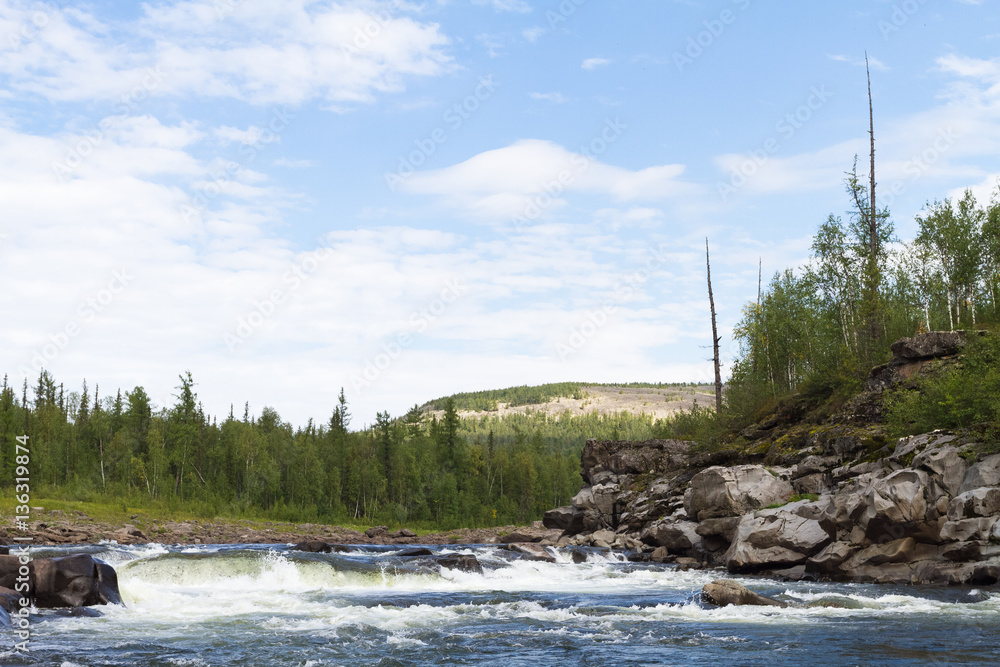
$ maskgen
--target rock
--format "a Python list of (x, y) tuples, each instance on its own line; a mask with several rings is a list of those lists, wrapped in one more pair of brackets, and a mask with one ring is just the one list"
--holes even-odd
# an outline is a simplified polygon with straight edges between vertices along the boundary
[(739, 605), (770, 606), (787, 607), (786, 603), (755, 593), (732, 579), (723, 579), (711, 582), (705, 585), (702, 590), (703, 599), (710, 603), (718, 606)]
[(957, 521), (964, 518), (985, 517), (1000, 515), (1000, 487), (981, 487), (962, 493), (950, 501), (948, 508), (947, 515), (950, 521)]
[(987, 457), (969, 467), (959, 490), (959, 494), (983, 487), (994, 487), (1000, 485), (1000, 454), (996, 454)]
[(606, 546), (614, 542), (616, 535), (613, 531), (607, 530), (601, 530), (593, 533), (591, 537), (594, 542), (599, 541), (605, 543)]
[(315, 540), (309, 540), (298, 543), (293, 548), (294, 550), (315, 553), (331, 553), (331, 545), (323, 541)]
[(590, 484), (596, 484), (599, 473), (610, 472), (616, 475), (631, 475), (652, 473), (660, 473), (686, 465), (691, 443), (676, 440), (618, 441), (587, 440), (581, 456), (581, 470), (584, 480)]
[(911, 561), (917, 543), (912, 537), (908, 537), (883, 544), (877, 544), (866, 547), (855, 554), (840, 567), (846, 574), (863, 566), (876, 566), (891, 563), (905, 563)]
[(692, 478), (684, 500), (685, 511), (690, 519), (701, 521), (711, 518), (740, 515), (785, 500), (795, 492), (791, 484), (772, 475), (764, 467), (753, 465), (742, 465), (726, 468), (715, 466), (701, 471)]
[(544, 528), (526, 527), (519, 528), (506, 535), (499, 538), (498, 543), (514, 543), (539, 542), (546, 540), (553, 542), (559, 539), (563, 531)]
[(968, 463), (959, 455), (959, 450), (954, 447), (947, 446), (931, 450), (926, 449), (915, 457), (912, 463), (912, 468), (924, 470), (938, 477), (951, 496), (958, 495), (968, 468)]
[(842, 564), (848, 560), (858, 549), (847, 542), (838, 541), (831, 543), (818, 553), (810, 558), (805, 564), (807, 571), (828, 575), (840, 574)]
[(698, 525), (693, 522), (686, 521), (682, 522), (664, 522), (655, 523), (647, 528), (641, 535), (642, 541), (648, 544), (665, 547), (670, 553), (677, 554), (684, 553), (701, 545), (702, 540), (700, 535), (696, 532)]
[(404, 550), (397, 554), (397, 557), (407, 558), (418, 557), (433, 556), (434, 552), (426, 548), (418, 548), (416, 549)]
[(804, 518), (796, 514), (779, 509), (761, 511), (742, 517), (735, 537), (724, 557), (725, 565), (730, 572), (748, 572), (792, 566), (805, 563), (810, 556), (816, 553), (833, 539), (818, 521)]
[(864, 493), (864, 505), (857, 508), (852, 516), (871, 542), (882, 542), (907, 536), (917, 537), (924, 541), (937, 541), (943, 521), (936, 509), (937, 494), (931, 485), (926, 472), (904, 468), (882, 479), (875, 480)]
[(391, 533), (387, 536), (393, 539), (410, 538), (417, 537), (417, 533), (409, 529), (404, 528), (399, 530), (398, 530)]
[(664, 563), (672, 561), (673, 559), (666, 547), (660, 546), (653, 550), (649, 558), (650, 561), (658, 563)]
[(508, 550), (525, 556), (527, 560), (555, 563), (557, 560), (548, 551), (545, 547), (535, 543), (513, 543), (506, 546)]
[(965, 344), (966, 336), (964, 331), (934, 331), (917, 335), (911, 338), (903, 338), (893, 343), (890, 347), (895, 358), (907, 360), (938, 358), (957, 354), (960, 348)]
[(977, 517), (958, 520), (950, 520), (945, 523), (941, 530), (940, 536), (942, 541), (947, 542), (977, 540), (989, 540), (998, 521), (998, 517)]
[(450, 554), (435, 558), (435, 562), (443, 568), (456, 569), (461, 571), (482, 574), (483, 570), (482, 566), (476, 557), (470, 554)]
[(832, 476), (827, 473), (814, 473), (791, 481), (795, 493), (802, 495), (809, 494), (821, 495), (827, 493), (833, 489), (833, 483)]
[(1000, 555), (1000, 545), (992, 544), (985, 541), (976, 540), (953, 543), (941, 547), (940, 556), (947, 560), (959, 562), (981, 561), (989, 559)]
[(386, 526), (375, 526), (371, 527), (365, 531), (365, 536), (372, 539), (387, 535), (389, 532), (389, 528)]
[(552, 529), (561, 530), (569, 534), (577, 534), (584, 531), (584, 512), (581, 510), (572, 506), (565, 506), (545, 512), (543, 519), (543, 523), (546, 528)]
[[(30, 597), (34, 598), (35, 605), (40, 608), (79, 607), (100, 604), (122, 604), (116, 574), (111, 566), (85, 553), (57, 558), (36, 558), (28, 563)], [(0, 586), (12, 589), (22, 564), (17, 556), (0, 556)]]
[(737, 528), (741, 517), (722, 517), (713, 519), (708, 519), (698, 524), (695, 532), (702, 537), (701, 547), (707, 551), (713, 552), (728, 549), (736, 533)]

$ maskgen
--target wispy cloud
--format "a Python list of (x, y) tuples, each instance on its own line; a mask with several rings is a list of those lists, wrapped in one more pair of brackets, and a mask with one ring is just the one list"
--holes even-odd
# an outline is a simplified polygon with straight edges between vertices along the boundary
[(599, 67), (608, 65), (611, 61), (607, 59), (595, 57), (586, 59), (582, 63), (582, 68), (586, 70), (593, 70)]

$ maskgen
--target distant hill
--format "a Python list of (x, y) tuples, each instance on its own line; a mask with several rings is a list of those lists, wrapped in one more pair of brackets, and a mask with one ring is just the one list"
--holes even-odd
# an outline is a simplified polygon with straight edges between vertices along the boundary
[(462, 393), (429, 401), (421, 408), (426, 412), (438, 413), (442, 411), (448, 398), (453, 399), (460, 416), (464, 418), (501, 417), (513, 414), (539, 413), (557, 417), (567, 413), (576, 416), (592, 413), (611, 415), (619, 413), (644, 414), (657, 420), (696, 407), (711, 407), (714, 402), (714, 386), (685, 383), (644, 383), (610, 384), (574, 382), (564, 382), (532, 386), (518, 386), (501, 389)]

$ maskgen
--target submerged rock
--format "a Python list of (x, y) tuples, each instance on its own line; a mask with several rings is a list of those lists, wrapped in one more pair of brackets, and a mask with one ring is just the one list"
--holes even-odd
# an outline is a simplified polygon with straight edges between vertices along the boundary
[(788, 607), (787, 603), (755, 593), (734, 580), (728, 579), (711, 581), (702, 588), (702, 596), (705, 601), (718, 606), (740, 605)]

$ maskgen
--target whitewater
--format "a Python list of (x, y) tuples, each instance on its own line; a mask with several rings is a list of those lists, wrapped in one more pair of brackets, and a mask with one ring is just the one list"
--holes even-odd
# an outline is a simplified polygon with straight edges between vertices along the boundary
[(112, 543), (86, 547), (34, 548), (36, 558), (87, 552), (115, 566), (125, 606), (94, 607), (96, 614), (40, 609), (33, 614), (30, 654), (16, 653), (9, 633), (0, 652), (0, 664), (72, 667), (95, 665), (285, 665), (303, 667), (334, 665), (766, 665), (1000, 665), (1000, 589), (944, 588), (803, 582), (783, 583), (748, 576), (737, 579), (753, 590), (789, 602), (790, 607), (713, 607), (700, 601), (700, 587), (725, 573), (627, 562), (621, 554), (606, 551), (550, 549), (557, 563), (530, 561), (494, 546), (429, 547), (437, 554), (473, 553), (483, 565), (483, 574), (444, 569), (426, 559), (400, 557), (401, 547), (360, 545), (338, 554), (299, 553), (287, 545), (122, 546)]

